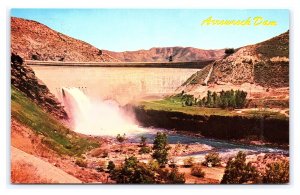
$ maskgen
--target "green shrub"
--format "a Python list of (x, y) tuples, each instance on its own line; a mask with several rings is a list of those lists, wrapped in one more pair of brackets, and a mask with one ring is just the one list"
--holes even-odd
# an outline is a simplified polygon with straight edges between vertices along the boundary
[(153, 151), (152, 157), (157, 160), (160, 165), (163, 166), (168, 162), (168, 151), (170, 150), (170, 146), (169, 148), (167, 140), (167, 135), (164, 133), (158, 132), (156, 136), (153, 144), (153, 148), (154, 152)]
[(185, 159), (184, 160), (184, 167), (189, 167), (193, 166), (194, 162), (195, 159), (193, 157), (189, 157)]
[(114, 171), (116, 166), (115, 165), (113, 161), (109, 161), (108, 164), (107, 169), (108, 169), (110, 173)]
[(226, 91), (222, 90), (222, 91), (218, 93), (216, 92), (212, 92), (208, 89), (206, 97), (200, 98), (201, 97), (196, 98), (192, 95), (184, 94), (183, 93), (172, 96), (177, 98), (180, 97), (181, 102), (183, 106), (191, 106), (196, 105), (204, 107), (215, 108), (224, 108), (222, 109), (229, 108), (241, 108), (245, 107), (246, 103), (247, 92), (239, 90), (230, 90)]
[(126, 139), (126, 134), (122, 134), (124, 135), (122, 137), (119, 133), (116, 138), (119, 143), (123, 143)]
[(147, 146), (144, 146), (140, 148), (139, 153), (140, 154), (147, 154), (151, 152), (151, 148)]
[(172, 168), (171, 171), (167, 169), (159, 169), (158, 174), (159, 172), (159, 176), (158, 183), (171, 184), (184, 184), (185, 182), (185, 177), (184, 173), (179, 173), (178, 169), (176, 168)]
[(255, 167), (250, 164), (252, 163), (246, 163), (246, 154), (240, 151), (237, 155), (237, 156), (228, 160), (227, 165), (225, 169), (225, 172), (221, 181), (221, 184), (236, 184), (251, 183), (257, 181), (258, 173)]
[(147, 138), (143, 136), (141, 136), (140, 147), (141, 147), (139, 151), (139, 154), (147, 154), (151, 152), (151, 148), (147, 146)]
[(286, 160), (282, 160), (284, 161), (274, 162), (266, 165), (266, 172), (263, 177), (263, 183), (272, 184), (281, 184), (288, 183), (289, 181), (289, 162)]
[(125, 184), (148, 184), (155, 183), (155, 173), (147, 164), (139, 162), (136, 157), (133, 157), (133, 156), (126, 159), (122, 166), (118, 168), (113, 168), (115, 169), (110, 172), (110, 177), (118, 183)]
[(140, 147), (146, 146), (147, 144), (147, 137), (143, 136), (141, 136)]
[(219, 166), (221, 162), (221, 158), (219, 157), (219, 153), (213, 152), (208, 153), (205, 157), (205, 161), (202, 163), (206, 166), (212, 167)]
[(191, 175), (201, 178), (203, 178), (205, 176), (205, 172), (201, 170), (203, 169), (202, 168), (200, 164), (194, 164), (191, 169)]
[(226, 55), (229, 55), (234, 53), (235, 51), (235, 49), (233, 48), (226, 48), (224, 52)]
[(80, 158), (77, 158), (75, 162), (75, 164), (81, 167), (87, 168), (85, 167), (87, 167), (87, 163), (84, 159)]

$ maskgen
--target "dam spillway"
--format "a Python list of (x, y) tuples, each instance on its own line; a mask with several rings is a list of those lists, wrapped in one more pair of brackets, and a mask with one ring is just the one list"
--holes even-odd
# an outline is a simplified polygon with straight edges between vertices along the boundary
[(170, 68), (140, 67), (136, 68), (132, 67), (117, 67), (119, 68), (107, 67), (71, 66), (67, 66), (33, 65), (29, 64), (33, 69), (37, 77), (42, 80), (56, 97), (61, 100), (60, 89), (64, 87), (83, 87), (88, 96), (95, 99), (112, 99), (123, 105), (131, 101), (138, 100), (145, 97), (160, 97), (171, 94), (194, 73), (200, 69), (184, 68)]

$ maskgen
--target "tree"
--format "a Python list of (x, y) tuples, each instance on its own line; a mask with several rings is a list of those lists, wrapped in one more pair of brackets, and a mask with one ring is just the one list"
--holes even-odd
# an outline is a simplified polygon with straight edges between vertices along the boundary
[(153, 148), (154, 152), (153, 151), (152, 157), (157, 160), (160, 165), (163, 166), (168, 162), (168, 151), (170, 150), (170, 146), (169, 148), (167, 140), (167, 135), (164, 133), (158, 132), (156, 136), (153, 144)]
[(158, 177), (158, 181), (159, 183), (172, 184), (184, 184), (185, 182), (185, 177), (184, 173), (179, 173), (178, 168), (174, 167), (176, 168), (172, 168), (171, 171), (167, 169), (159, 169), (158, 172), (159, 176)]
[(194, 163), (195, 160), (194, 157), (189, 157), (185, 159), (184, 160), (184, 167), (192, 167)]
[(142, 147), (147, 145), (146, 140), (147, 142), (147, 137), (143, 136), (141, 136), (140, 146)]
[(151, 184), (155, 183), (155, 173), (147, 164), (139, 162), (136, 157), (132, 156), (130, 157), (125, 159), (125, 161), (121, 167), (119, 168), (115, 168), (110, 174), (111, 179), (115, 180), (117, 183), (126, 184)]
[(212, 95), (213, 106), (211, 107), (218, 107), (219, 102), (218, 101), (218, 96), (216, 92), (213, 92)]
[(218, 166), (220, 165), (221, 161), (220, 156), (219, 158), (219, 153), (213, 152), (209, 153), (205, 156), (205, 161), (203, 163), (204, 165), (213, 167)]
[(119, 133), (116, 138), (119, 143), (121, 144), (120, 147), (121, 149), (119, 150), (122, 150), (122, 145), (123, 143), (126, 139), (126, 134), (124, 133), (122, 137)]
[(147, 138), (143, 136), (141, 136), (140, 147), (141, 147), (139, 151), (140, 154), (146, 154), (151, 152), (151, 148), (147, 146), (147, 141), (146, 143), (147, 139)]
[(108, 169), (110, 173), (114, 171), (116, 166), (115, 165), (113, 161), (109, 161), (107, 168)]
[(225, 167), (225, 172), (221, 181), (221, 184), (242, 184), (244, 183), (256, 181), (257, 177), (258, 177), (258, 173), (255, 167), (250, 164), (252, 163), (246, 163), (246, 154), (240, 151), (235, 158), (231, 158), (228, 160), (226, 168)]
[(209, 89), (207, 92), (207, 99), (206, 106), (208, 107), (212, 107), (213, 101), (212, 97), (212, 93)]
[(191, 175), (202, 178), (203, 177), (205, 176), (205, 172), (203, 171), (202, 170), (201, 164), (194, 164), (191, 169)]
[(119, 143), (123, 143), (126, 139), (126, 134), (124, 133), (122, 137), (119, 133), (116, 138)]
[(235, 92), (235, 97), (236, 107), (239, 108), (243, 108), (245, 106), (246, 102), (247, 92), (238, 90)]
[(170, 63), (171, 62), (173, 61), (173, 56), (171, 54), (168, 59)]
[(225, 54), (228, 55), (232, 54), (236, 51), (235, 50), (234, 48), (226, 48), (225, 50)]
[(272, 184), (281, 184), (288, 183), (289, 181), (289, 163), (287, 160), (283, 160), (283, 161), (269, 163), (266, 167), (266, 172), (263, 177), (263, 183)]

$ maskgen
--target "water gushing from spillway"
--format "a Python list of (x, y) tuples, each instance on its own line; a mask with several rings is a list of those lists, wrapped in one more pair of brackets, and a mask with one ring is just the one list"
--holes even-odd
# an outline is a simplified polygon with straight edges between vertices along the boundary
[(116, 101), (110, 100), (102, 101), (104, 100), (97, 100), (97, 101), (90, 99), (80, 88), (72, 87), (70, 88), (62, 88), (63, 100), (64, 105), (67, 111), (71, 118), (71, 122), (74, 130), (79, 133), (90, 135), (98, 135), (115, 136), (118, 134), (126, 134), (126, 135), (143, 133), (145, 130), (137, 126), (132, 113), (126, 112), (120, 108)]

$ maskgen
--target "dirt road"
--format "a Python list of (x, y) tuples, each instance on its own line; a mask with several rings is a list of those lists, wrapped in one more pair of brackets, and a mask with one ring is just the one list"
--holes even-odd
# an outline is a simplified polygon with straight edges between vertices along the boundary
[(66, 184), (75, 183), (82, 183), (82, 181), (81, 181), (73, 176), (72, 176), (60, 169), (47, 162), (44, 161), (34, 156), (24, 152), (14, 147), (11, 147), (11, 162), (12, 164), (18, 162), (26, 163), (31, 165), (35, 167), (36, 168), (36, 172), (31, 174), (36, 175), (38, 175), (40, 178), (55, 182), (56, 183), (62, 183)]

